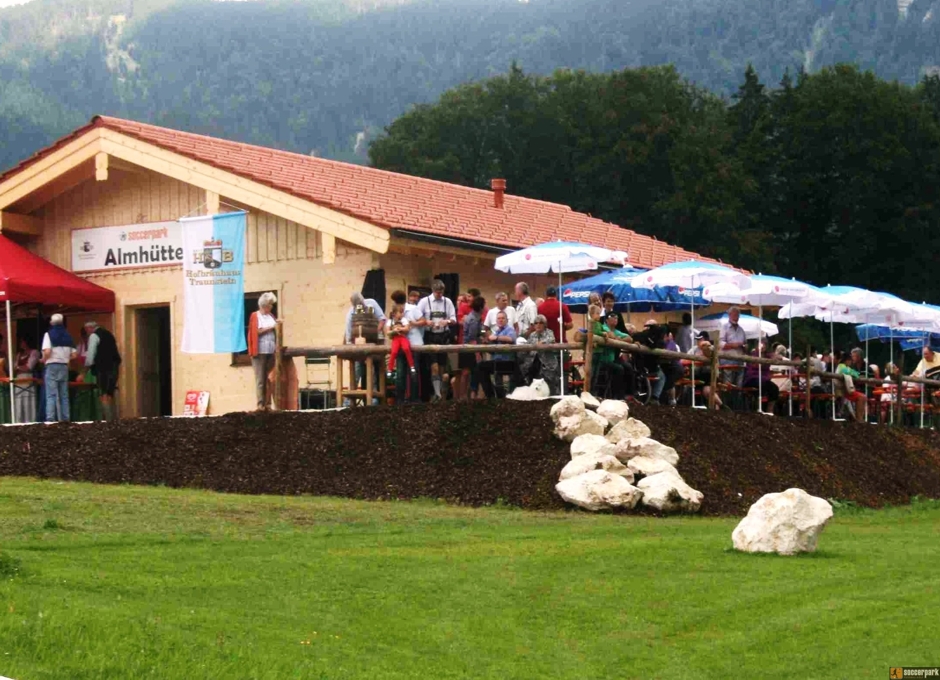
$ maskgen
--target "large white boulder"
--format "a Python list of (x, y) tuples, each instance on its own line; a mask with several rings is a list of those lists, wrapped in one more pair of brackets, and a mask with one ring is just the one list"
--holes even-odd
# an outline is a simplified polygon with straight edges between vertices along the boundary
[(599, 408), (600, 404), (596, 397), (595, 397), (588, 392), (582, 392), (580, 396), (581, 401), (586, 407), (590, 408), (595, 409)]
[(592, 511), (620, 508), (633, 509), (644, 495), (622, 476), (603, 470), (594, 470), (560, 481), (555, 487), (560, 496), (567, 502)]
[(638, 456), (628, 460), (626, 464), (627, 468), (636, 476), (649, 476), (665, 472), (671, 473), (677, 475), (679, 474), (675, 467), (661, 458), (653, 458), (642, 456)]
[(661, 512), (688, 512), (693, 513), (699, 510), (704, 497), (702, 493), (692, 488), (676, 473), (666, 471), (645, 477), (638, 482), (637, 487), (643, 491), (642, 503)]
[(554, 433), (557, 438), (570, 442), (579, 436), (587, 434), (604, 435), (608, 424), (606, 420), (592, 411), (586, 409), (583, 413), (560, 417), (556, 422)]
[(625, 439), (640, 439), (650, 437), (651, 433), (649, 427), (640, 421), (631, 417), (615, 423), (606, 436), (608, 440), (615, 444)]
[(751, 506), (747, 515), (732, 532), (732, 540), (735, 549), (747, 552), (773, 552), (784, 555), (815, 551), (819, 535), (833, 514), (831, 505), (824, 499), (812, 496), (802, 489), (792, 488), (780, 493), (766, 494)]
[(585, 409), (583, 402), (576, 396), (570, 395), (562, 398), (553, 405), (550, 412), (553, 421), (557, 424), (560, 418), (584, 413)]
[(637, 456), (662, 459), (674, 466), (678, 465), (679, 457), (675, 449), (648, 437), (633, 439), (623, 439), (616, 444), (616, 456), (624, 463)]
[(634, 476), (631, 471), (612, 455), (602, 454), (587, 454), (572, 459), (561, 471), (559, 481), (563, 481), (595, 470), (604, 470), (610, 473), (623, 477), (630, 483), (634, 483)]
[(604, 399), (600, 404), (597, 410), (597, 414), (608, 420), (611, 425), (615, 425), (629, 417), (629, 408), (625, 402), (620, 400)]
[(531, 385), (524, 385), (516, 388), (511, 394), (507, 395), (508, 399), (528, 401), (543, 400), (550, 398), (550, 389), (546, 382), (542, 379), (534, 379)]
[(577, 437), (572, 441), (570, 449), (571, 457), (573, 459), (580, 456), (594, 454), (614, 455), (615, 447), (604, 436), (596, 434), (584, 434)]

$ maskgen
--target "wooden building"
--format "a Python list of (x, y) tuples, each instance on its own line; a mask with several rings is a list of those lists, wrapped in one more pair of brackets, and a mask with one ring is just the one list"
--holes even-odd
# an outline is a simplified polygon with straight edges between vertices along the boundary
[[(247, 306), (261, 291), (276, 291), (287, 345), (340, 344), (350, 292), (361, 289), (369, 271), (373, 281), (383, 281), (386, 292), (427, 286), (437, 274), (453, 275), (462, 290), (477, 286), (490, 301), (497, 291), (510, 291), (517, 278), (493, 270), (494, 258), (505, 252), (553, 239), (587, 242), (629, 252), (631, 265), (649, 267), (698, 255), (574, 211), (563, 205), (485, 191), (107, 117), (98, 117), (0, 176), (0, 231), (50, 261), (116, 292), (117, 313), (97, 321), (114, 331), (125, 357), (119, 381), (122, 415), (163, 415), (181, 413), (186, 390), (210, 390), (213, 414), (251, 408), (254, 404), (252, 370), (232, 355), (190, 355), (181, 353), (183, 276), (170, 248), (152, 260), (142, 253), (165, 238), (165, 229), (181, 217), (241, 208), (249, 212), (245, 276)], [(540, 296), (550, 278), (526, 277)], [(95, 248), (117, 253), (104, 264)], [(72, 318), (68, 325), (76, 332), (84, 319)]]

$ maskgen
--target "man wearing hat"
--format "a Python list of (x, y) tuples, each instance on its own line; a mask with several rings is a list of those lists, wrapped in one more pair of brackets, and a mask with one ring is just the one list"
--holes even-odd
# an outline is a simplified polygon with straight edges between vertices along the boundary
[(119, 367), (122, 360), (116, 344), (116, 340), (111, 332), (98, 326), (96, 321), (87, 321), (84, 326), (88, 336), (85, 364), (86, 372), (95, 376), (99, 392), (102, 411), (105, 420), (110, 421), (115, 419), (115, 414), (113, 398), (117, 384)]

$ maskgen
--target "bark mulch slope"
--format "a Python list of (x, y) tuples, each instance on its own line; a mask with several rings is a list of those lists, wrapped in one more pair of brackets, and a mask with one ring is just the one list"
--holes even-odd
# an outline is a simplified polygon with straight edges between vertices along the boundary
[[(108, 424), (33, 426), (0, 429), (0, 475), (66, 479), (103, 483), (159, 484), (240, 493), (331, 495), (363, 499), (435, 497), (473, 506), (498, 502), (534, 509), (565, 508), (554, 489), (558, 474), (569, 458), (568, 445), (553, 438), (548, 404), (501, 401), (356, 409), (326, 413), (235, 414), (205, 419), (137, 419)], [(761, 494), (797, 486), (815, 495), (876, 507), (909, 502), (912, 496), (940, 497), (940, 434), (855, 424), (807, 421), (725, 412), (712, 414), (686, 409), (634, 408), (633, 415), (650, 425), (654, 438), (679, 450), (679, 471), (689, 483), (704, 493), (703, 515), (742, 515)]]

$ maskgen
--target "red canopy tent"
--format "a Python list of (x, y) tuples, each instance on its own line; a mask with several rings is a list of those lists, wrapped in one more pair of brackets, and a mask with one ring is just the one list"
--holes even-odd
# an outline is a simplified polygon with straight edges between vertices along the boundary
[(0, 300), (8, 303), (52, 305), (90, 312), (113, 312), (115, 308), (115, 297), (113, 291), (85, 280), (32, 253), (0, 233)]
[[(11, 303), (47, 305), (89, 312), (113, 312), (115, 308), (115, 297), (113, 291), (87, 281), (32, 253), (0, 233), (0, 300), (6, 303), (7, 347), (9, 362), (13, 361), (12, 315)], [(15, 423), (15, 408), (14, 383), (10, 380), (11, 414)]]

